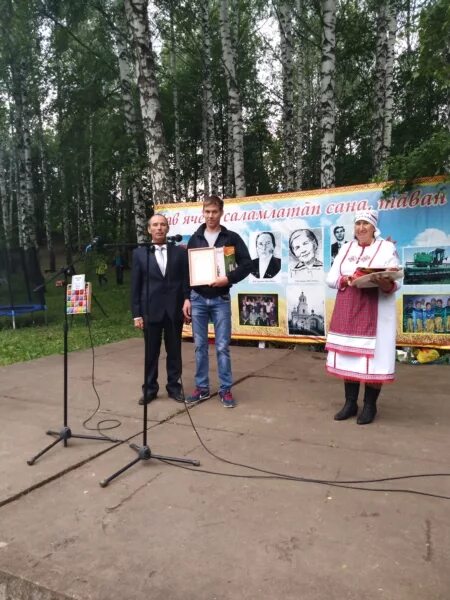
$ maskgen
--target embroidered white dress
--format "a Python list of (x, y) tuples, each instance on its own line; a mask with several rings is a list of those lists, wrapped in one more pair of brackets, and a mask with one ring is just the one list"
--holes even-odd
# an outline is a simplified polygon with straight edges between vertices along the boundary
[[(374, 320), (371, 333), (364, 332), (364, 323), (354, 323), (346, 328), (335, 327), (335, 332), (331, 326), (327, 336), (327, 347), (328, 353), (326, 367), (329, 373), (341, 378), (366, 382), (381, 383), (394, 380), (395, 371), (396, 309), (395, 293), (400, 287), (399, 281), (395, 281), (393, 291), (385, 294), (380, 288), (370, 290), (367, 295), (371, 297), (376, 309), (372, 312)], [(346, 293), (342, 283), (342, 277), (353, 275), (357, 268), (383, 268), (400, 267), (399, 260), (394, 243), (378, 238), (369, 246), (362, 246), (356, 241), (349, 242), (340, 249), (327, 276), (326, 282), (329, 286), (338, 290), (338, 295)], [(339, 311), (347, 312), (344, 319), (348, 317), (348, 308), (342, 295), (336, 303), (332, 323), (339, 322)], [(361, 314), (355, 316), (355, 320), (366, 318)]]

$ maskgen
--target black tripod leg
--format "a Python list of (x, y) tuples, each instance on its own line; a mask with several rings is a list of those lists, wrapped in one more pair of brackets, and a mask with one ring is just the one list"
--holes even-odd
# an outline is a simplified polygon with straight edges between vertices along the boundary
[(117, 439), (101, 436), (96, 436), (80, 434), (72, 434), (71, 438), (87, 439), (103, 441), (112, 442), (117, 443), (122, 441)]
[(107, 441), (115, 443), (121, 442), (121, 440), (116, 440), (109, 438), (98, 436), (93, 436), (78, 434), (73, 434), (69, 427), (63, 427), (59, 432), (51, 430), (46, 431), (47, 435), (57, 436), (57, 439), (29, 460), (27, 462), (28, 465), (34, 465), (35, 461), (61, 441), (63, 442), (65, 447), (67, 447), (67, 443), (70, 438), (90, 439), (95, 440), (103, 441)]
[[(35, 461), (48, 451), (57, 444), (64, 439), (60, 436), (49, 445), (33, 457), (31, 459), (27, 460), (27, 464), (31, 466), (35, 463)], [(63, 441), (66, 443), (66, 440)]]
[(96, 297), (92, 292), (92, 298), (101, 311), (105, 317), (108, 317), (108, 315)]
[(140, 446), (134, 443), (130, 443), (129, 446), (138, 453), (138, 457), (116, 472), (110, 476), (99, 482), (101, 487), (106, 487), (111, 481), (141, 460), (144, 461), (154, 458), (168, 462), (178, 462), (195, 466), (200, 466), (200, 461), (191, 459), (179, 458), (160, 455), (153, 454), (147, 445)]
[(154, 454), (152, 454), (152, 458), (158, 459), (163, 461), (172, 462), (178, 462), (186, 464), (190, 464), (194, 466), (200, 466), (200, 461), (195, 459), (189, 459), (173, 457), (166, 456)]
[(127, 470), (135, 464), (141, 460), (141, 459), (142, 458), (138, 457), (132, 461), (110, 476), (101, 481), (100, 482), (100, 486), (104, 488), (105, 487), (114, 479), (121, 474)]

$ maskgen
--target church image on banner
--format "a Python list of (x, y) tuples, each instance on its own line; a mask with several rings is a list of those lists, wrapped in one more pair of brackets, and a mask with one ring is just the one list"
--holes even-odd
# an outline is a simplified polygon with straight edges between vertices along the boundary
[(289, 334), (300, 334), (315, 335), (319, 336), (324, 335), (324, 319), (323, 315), (317, 314), (314, 310), (309, 308), (307, 296), (302, 290), (298, 298), (298, 303), (292, 307), (289, 307)]

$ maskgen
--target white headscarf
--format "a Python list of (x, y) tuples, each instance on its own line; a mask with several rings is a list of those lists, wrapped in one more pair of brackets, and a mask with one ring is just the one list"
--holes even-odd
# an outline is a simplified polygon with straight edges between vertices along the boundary
[(369, 223), (375, 227), (374, 235), (375, 239), (379, 237), (381, 233), (377, 226), (378, 220), (378, 211), (369, 207), (368, 209), (359, 211), (355, 213), (354, 222), (355, 223), (358, 221), (364, 221)]

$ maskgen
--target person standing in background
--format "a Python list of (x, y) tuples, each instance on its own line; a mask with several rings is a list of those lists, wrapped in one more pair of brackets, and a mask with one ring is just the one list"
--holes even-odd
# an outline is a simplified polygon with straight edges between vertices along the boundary
[(123, 274), (125, 265), (125, 261), (121, 253), (117, 253), (114, 258), (113, 263), (113, 265), (115, 269), (116, 277), (116, 284), (118, 285), (122, 285), (123, 283)]
[(103, 255), (99, 254), (96, 261), (96, 272), (98, 280), (99, 286), (102, 287), (103, 283), (107, 283), (108, 281), (106, 275), (108, 268), (107, 262), (106, 261)]

